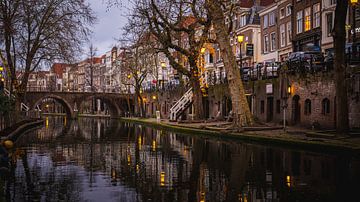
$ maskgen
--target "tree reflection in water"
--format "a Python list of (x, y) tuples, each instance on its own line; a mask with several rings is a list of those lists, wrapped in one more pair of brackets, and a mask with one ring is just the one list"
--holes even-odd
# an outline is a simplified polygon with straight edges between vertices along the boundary
[(360, 181), (360, 160), (348, 154), (324, 154), (269, 147), (239, 142), (182, 135), (157, 130), (152, 128), (120, 122), (115, 120), (82, 118), (75, 122), (61, 118), (48, 118), (48, 126), (25, 135), (17, 142), (20, 147), (17, 152), (12, 175), (6, 183), (6, 201), (144, 201), (148, 200), (157, 201), (333, 201), (337, 200), (346, 201), (354, 197)]

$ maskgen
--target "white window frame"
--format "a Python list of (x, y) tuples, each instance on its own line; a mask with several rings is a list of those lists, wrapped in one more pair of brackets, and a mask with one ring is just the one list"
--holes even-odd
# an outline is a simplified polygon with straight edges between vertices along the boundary
[(240, 27), (242, 27), (246, 25), (246, 23), (247, 15), (241, 15), (240, 18)]
[(303, 10), (299, 11), (298, 11), (296, 16), (296, 20), (297, 26), (296, 26), (297, 28), (296, 33), (299, 34), (303, 32)]
[(280, 47), (284, 47), (286, 44), (286, 37), (285, 24), (281, 24), (280, 27)]
[(292, 43), (292, 28), (291, 21), (286, 23), (287, 37), (287, 43), (288, 45)]
[(274, 26), (275, 24), (275, 12), (270, 12), (269, 15), (269, 26)]
[(276, 34), (277, 33), (273, 32), (271, 33), (270, 34), (270, 51), (272, 52), (276, 50)]
[(293, 5), (289, 4), (286, 6), (286, 16), (292, 15), (291, 14), (291, 6)]
[(266, 15), (268, 14), (264, 15), (263, 20), (264, 28), (267, 28), (268, 26), (268, 15)]
[(264, 35), (264, 53), (268, 53), (269, 51), (269, 47), (270, 49), (269, 44), (270, 46), (269, 41), (269, 37), (266, 33), (266, 35)]
[[(334, 24), (334, 14), (333, 12), (329, 12), (325, 14), (326, 28), (326, 36), (330, 37), (331, 35), (332, 37), (332, 32)], [(329, 28), (329, 16), (331, 16), (331, 28)]]
[(282, 19), (286, 16), (286, 14), (285, 7), (281, 7), (283, 8), (280, 8), (279, 13), (279, 18)]
[(313, 28), (317, 28), (320, 27), (321, 19), (321, 12), (320, 3), (316, 3), (318, 4), (314, 4), (313, 7), (313, 24), (312, 22)]

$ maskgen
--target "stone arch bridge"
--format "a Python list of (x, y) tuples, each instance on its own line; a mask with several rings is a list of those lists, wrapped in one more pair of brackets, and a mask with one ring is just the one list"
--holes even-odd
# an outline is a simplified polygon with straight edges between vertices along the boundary
[(78, 114), (78, 109), (82, 106), (83, 102), (92, 98), (99, 99), (106, 104), (109, 108), (110, 117), (114, 118), (124, 116), (126, 112), (133, 112), (134, 108), (134, 98), (132, 94), (107, 93), (91, 92), (59, 92), (37, 91), (32, 92), (30, 91), (26, 93), (25, 102), (24, 102), (30, 109), (28, 110), (34, 111), (38, 105), (41, 105), (44, 100), (50, 98), (54, 99), (63, 106), (65, 110), (68, 117), (72, 119), (76, 119)]

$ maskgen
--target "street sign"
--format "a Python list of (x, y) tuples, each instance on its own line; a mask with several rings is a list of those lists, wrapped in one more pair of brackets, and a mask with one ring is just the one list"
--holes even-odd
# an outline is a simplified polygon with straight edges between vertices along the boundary
[(254, 52), (254, 44), (246, 44), (246, 55), (249, 56), (253, 56)]

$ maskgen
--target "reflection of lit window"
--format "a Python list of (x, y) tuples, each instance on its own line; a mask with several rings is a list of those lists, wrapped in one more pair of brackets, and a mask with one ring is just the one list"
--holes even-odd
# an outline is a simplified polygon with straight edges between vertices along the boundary
[(305, 31), (309, 31), (311, 28), (311, 14), (310, 16), (311, 11), (311, 7), (309, 7), (305, 9), (304, 14), (304, 27)]
[(165, 186), (165, 172), (161, 172), (160, 177), (160, 184), (161, 186)]

